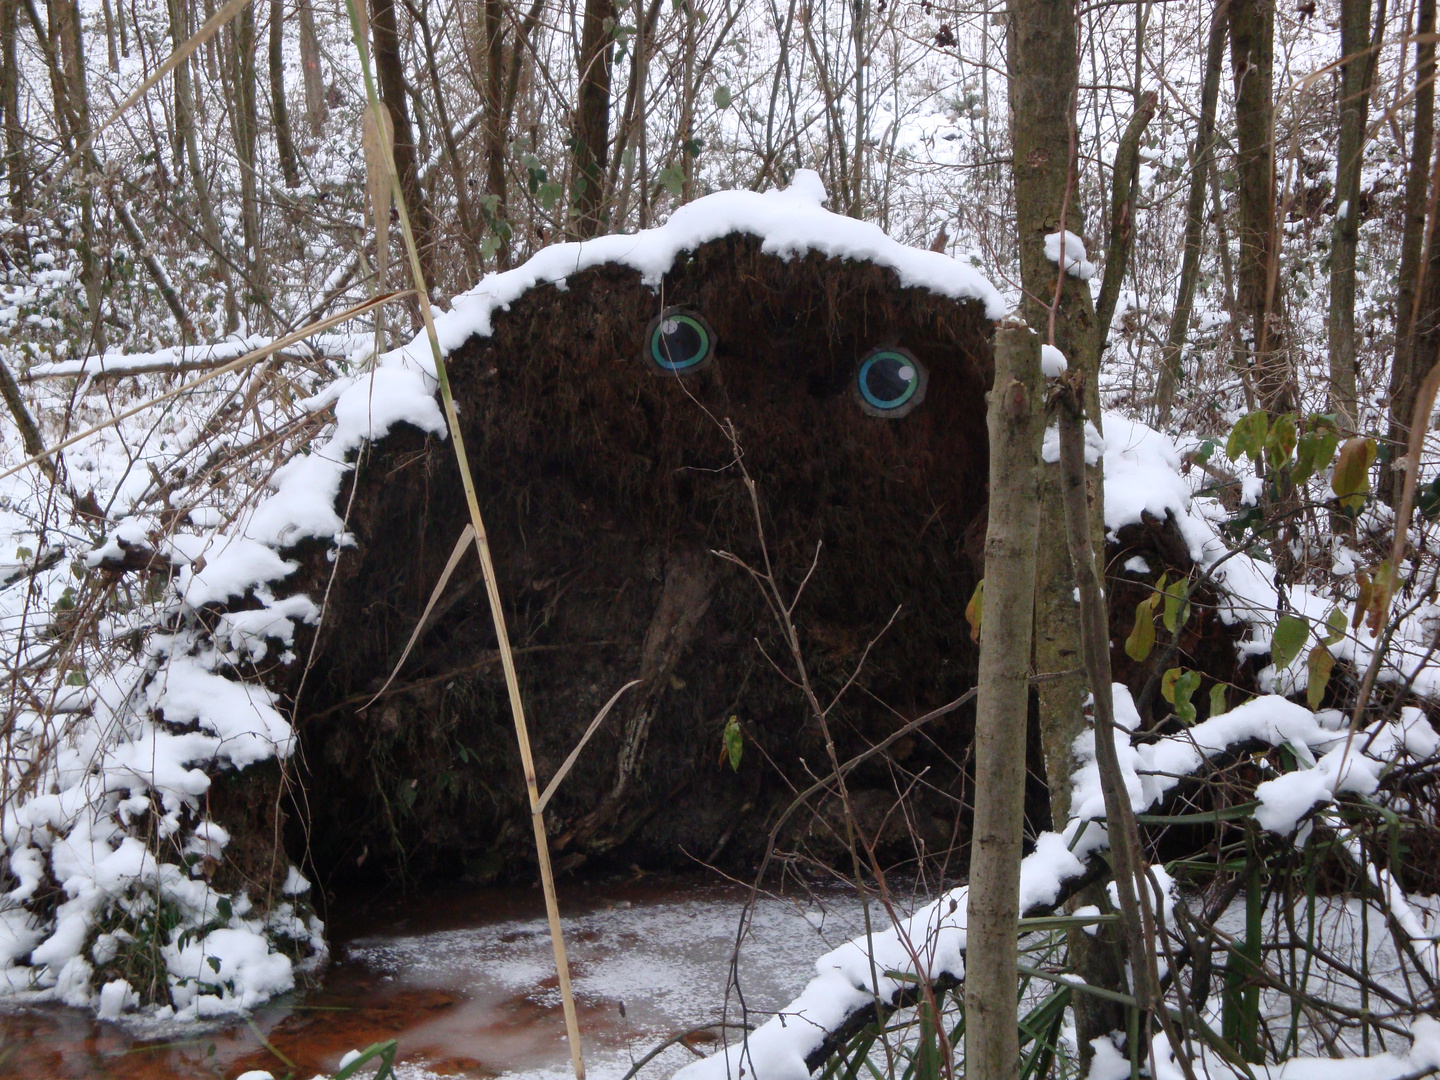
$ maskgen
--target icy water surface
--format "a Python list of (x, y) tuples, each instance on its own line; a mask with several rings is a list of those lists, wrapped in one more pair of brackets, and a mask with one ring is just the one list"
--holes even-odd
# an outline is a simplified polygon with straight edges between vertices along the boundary
[[(320, 989), (257, 1012), (250, 1024), (148, 1031), (143, 1026), (100, 1023), (80, 1012), (56, 1006), (0, 1007), (0, 1076), (46, 1078), (235, 1077), (250, 1068), (303, 1079), (334, 1071), (344, 1052), (392, 1037), (400, 1040), (400, 1076), (566, 1078), (571, 1068), (540, 891), (473, 889), (411, 896), (337, 929), (336, 957)], [(666, 1037), (708, 1022), (742, 1017), (734, 991), (726, 1013), (726, 984), (744, 890), (670, 882), (588, 887), (561, 896), (587, 1069), (592, 1080), (615, 1080)], [(762, 1013), (787, 1003), (811, 977), (816, 956), (862, 931), (859, 904), (834, 892), (814, 897), (762, 898), (740, 957), (740, 983), (746, 1007)], [(675, 1045), (644, 1069), (646, 1079), (667, 1076), (695, 1053)], [(693, 1038), (694, 1050), (710, 1052), (715, 1035)]]

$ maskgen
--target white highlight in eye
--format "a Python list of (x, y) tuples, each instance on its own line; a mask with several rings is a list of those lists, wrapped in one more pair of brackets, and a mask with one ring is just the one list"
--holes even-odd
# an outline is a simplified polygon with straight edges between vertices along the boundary
[(678, 331), (680, 324), (675, 318), (666, 318), (661, 325), (661, 330), (664, 335), (672, 335)]
[(907, 382), (915, 377), (915, 369), (911, 366), (907, 365), (900, 368), (897, 373), (900, 378)]

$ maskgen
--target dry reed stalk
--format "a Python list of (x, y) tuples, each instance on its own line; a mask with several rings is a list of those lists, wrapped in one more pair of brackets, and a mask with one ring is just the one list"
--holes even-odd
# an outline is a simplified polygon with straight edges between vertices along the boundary
[[(393, 140), (379, 140), (383, 165), (386, 171), (428, 340), (475, 537), (509, 698), (530, 806), (541, 879), (575, 1078), (585, 1080), (576, 1009), (571, 985), (539, 789), (519, 685), (491, 553), (438, 336), (408, 210), (394, 158)], [(381, 131), (387, 130), (388, 117), (374, 81), (362, 15), (355, 0), (345, 0), (374, 124)]]

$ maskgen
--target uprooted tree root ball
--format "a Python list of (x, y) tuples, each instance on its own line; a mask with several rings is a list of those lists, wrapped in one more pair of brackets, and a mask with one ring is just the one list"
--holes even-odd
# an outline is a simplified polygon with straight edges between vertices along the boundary
[[(983, 539), (986, 471), (984, 396), (990, 373), (989, 323), (980, 305), (900, 286), (891, 270), (813, 254), (787, 261), (761, 252), (758, 240), (737, 234), (699, 247), (652, 290), (630, 269), (609, 264), (531, 289), (450, 357), (451, 376), (496, 563), (543, 786), (620, 685), (638, 677), (546, 810), (560, 867), (596, 860), (674, 867), (715, 859), (754, 863), (775, 813), (824, 769), (822, 744), (800, 693), (769, 661), (789, 662), (757, 584), (716, 550), (760, 566), (764, 556), (751, 499), (732, 462), (738, 449), (755, 481), (767, 551), (780, 580), (793, 590), (809, 575), (794, 614), (808, 663), (826, 698), (859, 673), (829, 718), (843, 759), (964, 692), (973, 682), (974, 648), (965, 615)], [(483, 878), (525, 872), (533, 860), (517, 752), (478, 560), (468, 552), (394, 683), (363, 712), (396, 663), (468, 519), (451, 446), (404, 428), (363, 455), (348, 525), (358, 545), (341, 553), (298, 717), (305, 805), (291, 818), (317, 869), (337, 877), (400, 869)], [(863, 826), (891, 860), (947, 853), (957, 842), (969, 715), (962, 710), (908, 736), (849, 779)], [(780, 847), (833, 859), (843, 848), (832, 814), (798, 815)], [(713, 355), (670, 372), (645, 354), (649, 329), (683, 349), (713, 335)], [(334, 568), (318, 546), (287, 586), (320, 596)], [(744, 738), (739, 770), (722, 761), (722, 732), (733, 715)], [(924, 398), (899, 420), (880, 410), (920, 379)], [(900, 350), (863, 388), (857, 381), (869, 353)]]

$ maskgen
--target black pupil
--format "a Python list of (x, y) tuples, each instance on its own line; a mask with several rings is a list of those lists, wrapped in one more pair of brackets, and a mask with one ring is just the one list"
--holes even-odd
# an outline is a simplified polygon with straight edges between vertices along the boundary
[(881, 357), (871, 364), (866, 374), (866, 388), (875, 400), (881, 402), (893, 402), (902, 397), (910, 385), (910, 379), (902, 376), (901, 371), (910, 366), (905, 360), (895, 357)]
[(659, 328), (660, 332), (659, 352), (665, 361), (673, 365), (682, 364), (697, 357), (703, 348), (703, 343), (700, 331), (688, 321), (677, 319), (665, 319)]

